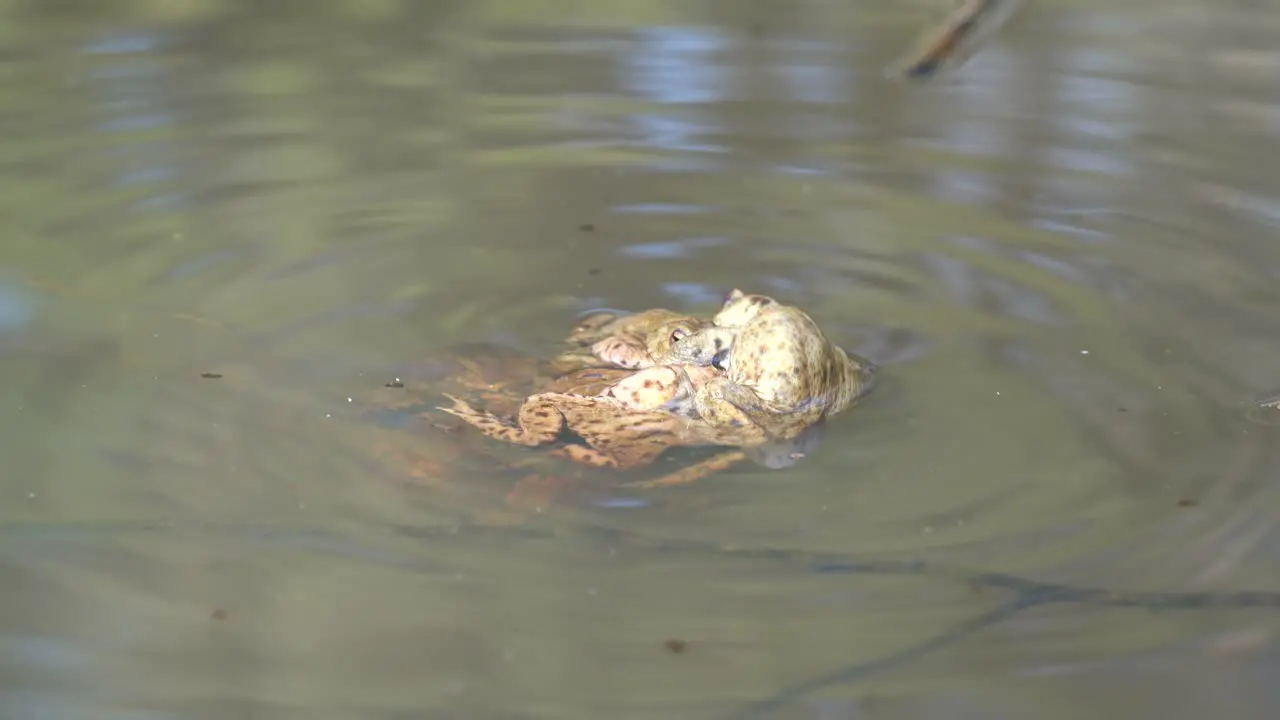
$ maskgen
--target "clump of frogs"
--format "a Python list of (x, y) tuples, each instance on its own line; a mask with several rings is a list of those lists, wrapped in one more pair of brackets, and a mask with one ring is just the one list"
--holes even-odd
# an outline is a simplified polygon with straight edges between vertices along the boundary
[(734, 434), (690, 421), (692, 397), (681, 388), (686, 381), (696, 387), (720, 373), (712, 367), (690, 366), (678, 370), (665, 366), (656, 366), (628, 375), (594, 394), (552, 391), (532, 395), (521, 406), (514, 422), (474, 408), (459, 398), (447, 396), (454, 404), (440, 409), (469, 423), (490, 437), (530, 447), (553, 443), (566, 428), (582, 438), (586, 445), (563, 445), (552, 452), (577, 462), (612, 468), (628, 468), (646, 464), (672, 446), (695, 444), (734, 445)]
[[(698, 329), (711, 326), (709, 321), (665, 310), (650, 310), (620, 317), (610, 314), (594, 315), (581, 321), (571, 332), (567, 342), (576, 348), (558, 356), (552, 364), (558, 371), (569, 371), (545, 391), (530, 395), (519, 408), (513, 421), (479, 409), (459, 398), (446, 394), (453, 405), (439, 408), (494, 438), (530, 447), (554, 443), (566, 429), (581, 438), (586, 445), (561, 445), (551, 453), (583, 464), (622, 469), (648, 464), (671, 447), (702, 445), (740, 446), (737, 431), (714, 427), (696, 421), (692, 391), (722, 372), (713, 366), (693, 365), (673, 367), (653, 364), (650, 358), (670, 353), (673, 343)], [(694, 477), (738, 461), (744, 456), (740, 454), (713, 457), (704, 468), (692, 470)], [(631, 371), (638, 364), (646, 365), (645, 370)], [(604, 363), (614, 368), (590, 367)]]
[[(868, 389), (872, 366), (831, 344), (805, 313), (766, 297), (734, 290), (712, 322), (659, 308), (621, 317), (606, 313), (584, 318), (566, 339), (574, 348), (558, 357), (551, 365), (565, 374), (556, 387), (527, 397), (512, 421), (478, 409), (451, 395), (452, 406), (439, 408), (494, 438), (526, 446), (550, 444), (567, 428), (587, 444), (558, 446), (553, 453), (581, 463), (613, 468), (630, 468), (648, 463), (674, 446), (715, 445), (740, 448), (668, 477), (642, 484), (650, 486), (686, 482), (742, 460), (749, 449), (771, 468), (787, 464), (784, 458), (804, 455), (793, 451), (808, 442), (801, 435), (814, 424), (851, 406)], [(600, 364), (636, 371), (625, 376), (603, 375)]]
[(743, 434), (778, 440), (793, 438), (818, 421), (847, 410), (871, 388), (875, 369), (869, 361), (851, 355), (829, 341), (807, 313), (763, 295), (747, 294), (734, 288), (713, 320), (713, 325), (685, 334), (671, 343), (669, 351), (653, 359), (659, 363), (686, 363), (723, 368), (724, 374), (696, 385), (686, 384), (684, 390), (693, 394), (693, 406), (700, 419), (714, 427), (738, 428)]

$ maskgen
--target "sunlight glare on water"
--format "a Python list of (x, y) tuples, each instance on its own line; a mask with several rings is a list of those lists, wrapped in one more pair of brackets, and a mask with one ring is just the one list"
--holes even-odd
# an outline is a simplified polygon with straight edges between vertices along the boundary
[[(0, 2), (0, 212), (8, 230), (0, 259), (0, 389), (6, 461), (0, 492), (0, 718), (883, 718), (1276, 717), (1280, 700), (1269, 684), (1279, 670), (1280, 414), (1251, 402), (1280, 389), (1280, 217), (1278, 4), (1026, 2), (999, 38), (951, 76), (923, 84), (892, 82), (883, 69), (948, 8), (943, 2), (553, 2), (417, 3), (390, 0), (278, 3), (134, 0), (109, 6)], [(811, 314), (832, 340), (881, 366), (877, 390), (808, 439), (801, 457), (759, 457), (685, 486), (641, 490), (618, 481), (656, 477), (702, 456), (686, 448), (626, 473), (579, 467), (481, 436), (435, 409), (455, 382), (498, 404), (532, 388), (533, 358), (549, 358), (575, 321), (595, 308), (713, 311), (730, 288), (770, 294)]]

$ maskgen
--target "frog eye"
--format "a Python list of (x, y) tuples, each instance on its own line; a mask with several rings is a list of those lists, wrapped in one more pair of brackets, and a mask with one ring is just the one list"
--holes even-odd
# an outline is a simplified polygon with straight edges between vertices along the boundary
[(714, 369), (721, 371), (726, 371), (729, 357), (729, 350), (723, 350), (716, 353), (712, 358), (710, 364)]
[(687, 330), (683, 328), (676, 328), (671, 335), (671, 342), (677, 342), (689, 334)]

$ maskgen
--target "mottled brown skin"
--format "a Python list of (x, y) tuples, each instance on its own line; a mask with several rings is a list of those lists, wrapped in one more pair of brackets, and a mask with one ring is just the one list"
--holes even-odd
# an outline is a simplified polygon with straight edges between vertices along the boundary
[(634, 371), (621, 368), (586, 368), (559, 376), (539, 387), (537, 392), (583, 395), (597, 395), (603, 393), (616, 383), (632, 376)]
[(675, 340), (699, 329), (710, 326), (711, 321), (663, 309), (654, 309), (621, 316), (611, 312), (596, 313), (580, 320), (565, 340), (572, 348), (552, 361), (552, 368), (559, 372), (569, 372), (576, 369), (601, 365), (630, 369), (641, 369), (654, 366), (653, 357), (668, 354)]
[(622, 368), (640, 369), (653, 367), (660, 364), (655, 359), (668, 356), (678, 341), (694, 332), (711, 326), (710, 321), (689, 316), (682, 316), (626, 333), (611, 336), (592, 344), (592, 354), (602, 362)]
[(460, 399), (449, 396), (454, 405), (440, 409), (462, 419), (490, 437), (531, 447), (555, 442), (566, 428), (582, 438), (587, 446), (565, 445), (558, 452), (576, 462), (610, 468), (630, 468), (649, 463), (671, 447), (689, 445), (728, 445), (755, 444), (766, 440), (752, 429), (718, 428), (685, 416), (693, 412), (691, 397), (698, 388), (719, 376), (718, 371), (708, 366), (692, 366), (678, 369), (662, 366), (636, 372), (593, 396), (549, 392), (532, 395), (522, 405), (514, 422), (474, 408)]
[[(566, 471), (543, 472), (546, 457), (540, 453), (515, 460), (491, 452), (498, 446), (480, 434), (459, 433), (458, 425), (422, 410), (438, 405), (441, 394), (461, 396), (499, 417), (516, 415), (529, 395), (548, 392), (595, 396), (636, 372), (619, 368), (589, 367), (558, 375), (547, 363), (494, 343), (470, 343), (442, 350), (411, 365), (397, 368), (389, 382), (370, 388), (350, 407), (356, 414), (378, 422), (388, 412), (414, 417), (416, 428), (408, 433), (371, 428), (374, 438), (370, 451), (379, 462), (386, 463), (416, 485), (442, 492), (467, 492), (474, 472), (535, 470), (516, 482), (506, 500), (507, 506), (544, 506), (562, 494), (593, 494), (604, 490), (599, 478)], [(664, 470), (639, 486), (654, 487), (692, 482), (751, 458), (751, 450), (727, 449), (688, 465), (662, 466)], [(621, 429), (609, 439), (631, 448), (650, 442), (658, 455), (666, 446), (659, 439), (670, 436), (670, 444), (696, 444), (697, 431), (685, 435), (667, 416), (659, 426), (660, 434), (651, 438), (637, 437), (639, 429)], [(560, 457), (593, 459), (588, 447), (559, 445), (545, 454)], [(636, 451), (623, 454), (623, 464), (644, 464), (649, 458)], [(498, 515), (508, 520), (503, 511), (480, 510), (488, 522)], [(724, 437), (711, 436), (709, 445)], [(670, 409), (680, 412), (678, 403)]]
[(671, 352), (657, 359), (664, 363), (708, 364), (724, 368), (724, 376), (713, 378), (694, 391), (694, 404), (699, 415), (712, 426), (736, 428), (755, 427), (770, 439), (789, 439), (823, 418), (843, 412), (868, 390), (874, 371), (870, 363), (850, 355), (829, 341), (810, 317), (802, 311), (762, 295), (748, 295), (736, 289), (730, 293), (711, 327), (693, 333), (674, 343)]
[(566, 339), (567, 343), (574, 346), (587, 347), (598, 341), (612, 336), (642, 334), (648, 329), (665, 322), (688, 317), (684, 314), (669, 310), (659, 308), (630, 313), (620, 313), (609, 311), (596, 312), (580, 319), (571, 330)]

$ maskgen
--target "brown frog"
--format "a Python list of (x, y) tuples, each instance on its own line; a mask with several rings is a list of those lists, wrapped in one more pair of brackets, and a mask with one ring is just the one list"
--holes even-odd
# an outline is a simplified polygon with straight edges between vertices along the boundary
[(595, 395), (549, 392), (534, 394), (523, 403), (514, 422), (474, 408), (463, 400), (450, 396), (453, 406), (438, 408), (469, 423), (490, 437), (530, 447), (555, 442), (566, 428), (584, 439), (586, 446), (566, 445), (552, 452), (577, 462), (609, 468), (630, 468), (649, 463), (668, 448), (684, 445), (738, 445), (755, 438), (750, 430), (746, 435), (735, 428), (719, 428), (688, 418), (693, 412), (693, 392), (720, 375), (714, 367), (693, 365), (681, 368), (658, 366), (636, 372), (610, 385)]
[[(473, 480), (478, 472), (500, 484), (509, 474), (515, 479), (500, 511), (481, 503), (476, 508), (489, 521), (496, 513), (509, 520), (522, 508), (543, 507), (565, 496), (586, 497), (608, 492), (611, 483), (601, 484), (601, 478), (570, 468), (549, 468), (543, 453), (531, 453), (516, 460), (495, 451), (498, 445), (479, 433), (461, 432), (462, 421), (451, 422), (428, 410), (440, 404), (441, 394), (462, 397), (499, 417), (515, 416), (529, 395), (548, 392), (595, 396), (619, 381), (633, 375), (635, 371), (618, 368), (591, 367), (557, 375), (547, 367), (547, 362), (493, 343), (468, 343), (443, 349), (413, 363), (396, 366), (394, 375), (364, 391), (348, 408), (361, 422), (353, 437), (365, 432), (371, 456), (381, 465), (414, 485), (450, 495), (461, 494), (469, 508), (476, 499), (466, 494), (481, 491)], [(748, 457), (740, 451), (719, 451), (678, 465), (667, 464), (643, 486), (690, 482), (734, 465)]]
[(597, 313), (582, 319), (571, 331), (565, 342), (575, 347), (552, 361), (552, 367), (558, 371), (567, 372), (577, 368), (603, 364), (619, 368), (638, 369), (654, 366), (653, 357), (668, 355), (674, 342), (699, 329), (710, 326), (711, 321), (664, 309), (653, 309), (621, 316), (610, 312)]
[(609, 336), (593, 344), (591, 353), (600, 361), (616, 367), (635, 369), (649, 368), (660, 364), (655, 359), (670, 356), (675, 344), (692, 333), (711, 326), (710, 321), (688, 316), (680, 316), (637, 331)]
[(655, 362), (709, 365), (724, 369), (724, 376), (712, 378), (695, 389), (686, 387), (682, 390), (694, 394), (694, 407), (703, 420), (714, 426), (738, 428), (747, 436), (751, 427), (770, 439), (787, 440), (827, 416), (838, 414), (854, 404), (870, 387), (875, 368), (866, 360), (852, 356), (829, 341), (807, 313), (763, 295), (746, 294), (734, 288), (715, 317), (713, 326), (693, 332), (675, 341), (667, 354), (655, 358)]
[(666, 309), (657, 308), (636, 312), (625, 312), (605, 311), (595, 312), (580, 319), (570, 331), (566, 339), (567, 344), (578, 346), (589, 346), (602, 339), (610, 336), (632, 334), (666, 321), (687, 317), (687, 315)]

